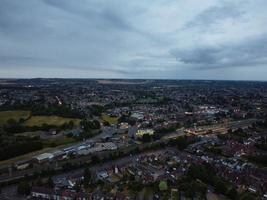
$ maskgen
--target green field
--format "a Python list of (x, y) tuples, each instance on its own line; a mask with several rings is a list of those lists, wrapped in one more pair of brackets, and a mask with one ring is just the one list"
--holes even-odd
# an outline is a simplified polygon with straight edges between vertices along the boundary
[(103, 113), (101, 116), (101, 119), (104, 121), (106, 121), (110, 123), (111, 124), (118, 124), (118, 117), (111, 117), (108, 115)]
[(16, 133), (15, 136), (20, 136), (29, 137), (33, 137), (40, 136), (40, 131), (34, 131), (32, 132), (28, 132)]
[(31, 116), (30, 118), (30, 111), (14, 110), (16, 111), (1, 111), (0, 114), (0, 126), (2, 126), (10, 119), (15, 119), (18, 123), (20, 119), (24, 119), (26, 120), (23, 124), (23, 125), (28, 126), (42, 126), (43, 124), (54, 125), (58, 126), (62, 125), (71, 121), (73, 121), (75, 126), (78, 126), (81, 120), (79, 119), (71, 118), (67, 118), (55, 116)]
[(43, 145), (45, 148), (50, 147), (54, 147), (64, 145), (70, 144), (76, 142), (76, 140), (74, 138), (62, 137), (59, 139), (60, 138), (56, 138), (50, 139), (42, 140)]
[(9, 119), (13, 119), (17, 121), (18, 121), (22, 118), (23, 119), (27, 119), (30, 115), (30, 111), (25, 111), (17, 110), (15, 111), (1, 111), (0, 114), (0, 126), (6, 123)]
[(68, 118), (61, 117), (55, 116), (32, 116), (31, 118), (27, 120), (24, 124), (26, 126), (42, 126), (44, 124), (59, 126), (63, 125), (65, 123), (69, 123), (67, 122), (73, 121), (75, 126), (78, 126), (81, 120), (80, 119)]
[(216, 193), (207, 192), (206, 196), (207, 200), (228, 200), (228, 198), (224, 197), (226, 196), (215, 194)]

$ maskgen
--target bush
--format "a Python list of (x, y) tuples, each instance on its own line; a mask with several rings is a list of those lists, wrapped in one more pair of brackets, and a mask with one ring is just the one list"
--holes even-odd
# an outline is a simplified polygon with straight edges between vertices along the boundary
[(21, 182), (20, 182), (17, 188), (17, 193), (21, 195), (24, 195), (25, 196), (30, 194), (31, 189), (29, 183), (25, 181)]

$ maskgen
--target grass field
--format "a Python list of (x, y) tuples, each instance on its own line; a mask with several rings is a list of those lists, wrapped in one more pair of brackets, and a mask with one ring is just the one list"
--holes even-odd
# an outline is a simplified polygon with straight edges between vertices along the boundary
[(101, 119), (104, 121), (106, 121), (110, 123), (111, 124), (118, 124), (118, 117), (111, 117), (108, 115), (104, 113), (101, 115)]
[[(57, 150), (61, 148), (67, 147), (71, 146), (69, 145), (76, 142), (78, 143), (80, 143), (71, 138), (66, 138), (66, 141), (65, 138), (63, 142), (61, 142), (62, 145), (55, 147), (47, 147), (49, 146), (53, 146), (53, 142), (55, 141), (50, 140), (46, 142), (44, 140), (43, 146), (44, 144), (44, 148), (41, 150), (36, 151), (32, 152), (22, 155), (6, 160), (2, 161), (0, 161), (0, 169), (3, 168), (7, 167), (16, 162), (23, 160), (27, 160), (33, 157), (43, 153), (52, 152)], [(60, 143), (59, 141), (58, 143)]]
[(30, 115), (30, 111), (25, 111), (17, 110), (15, 111), (1, 111), (0, 114), (0, 126), (6, 123), (8, 119), (13, 119), (17, 121), (18, 121), (22, 118), (23, 119), (27, 119)]
[(42, 126), (42, 124), (54, 125), (59, 126), (69, 122), (72, 121), (74, 122), (74, 125), (78, 126), (81, 120), (80, 119), (68, 118), (61, 117), (55, 116), (33, 116), (23, 124), (26, 126)]
[(73, 138), (63, 137), (62, 138), (58, 139), (60, 138), (47, 139), (42, 141), (43, 145), (45, 148), (48, 147), (54, 147), (64, 145), (70, 144), (75, 142), (77, 141)]
[(206, 197), (207, 199), (208, 200), (229, 200), (229, 199), (222, 195), (218, 195), (214, 193), (208, 192), (207, 193)]
[(34, 132), (30, 132), (16, 133), (15, 136), (19, 136), (32, 137), (40, 136), (40, 131), (36, 131)]

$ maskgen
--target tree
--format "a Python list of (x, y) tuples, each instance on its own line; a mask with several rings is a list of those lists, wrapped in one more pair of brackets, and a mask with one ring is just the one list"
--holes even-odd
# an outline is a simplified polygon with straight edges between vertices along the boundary
[(94, 155), (91, 157), (91, 159), (93, 164), (95, 164), (99, 162), (100, 160), (98, 156)]
[(17, 188), (17, 193), (21, 195), (24, 195), (25, 196), (30, 194), (30, 190), (31, 190), (29, 183), (25, 181), (21, 182), (20, 182)]
[(231, 198), (232, 199), (236, 199), (238, 194), (236, 189), (233, 187), (227, 192), (227, 196)]
[(88, 168), (87, 167), (84, 171), (84, 181), (85, 185), (88, 185), (91, 181), (91, 177), (92, 179), (90, 169)]
[(74, 125), (74, 123), (71, 119), (71, 121), (69, 121), (68, 126), (69, 129), (73, 129)]
[(15, 120), (11, 118), (12, 119), (7, 120), (6, 124), (4, 126), (4, 130), (10, 133), (15, 133), (22, 132), (23, 130), (22, 126), (20, 126), (20, 124)]
[(181, 184), (180, 186), (180, 190), (183, 191), (184, 191), (185, 196), (191, 198), (193, 198), (197, 196), (202, 197), (199, 199), (205, 199), (207, 189), (206, 185), (198, 181), (193, 180), (193, 181), (189, 183), (187, 182)]
[(103, 124), (105, 126), (110, 126), (110, 123), (108, 121), (104, 121)]
[(222, 194), (226, 194), (227, 190), (227, 186), (224, 181), (221, 180), (221, 178), (215, 177), (213, 178), (213, 182), (215, 189), (215, 191)]
[(100, 129), (100, 125), (101, 126), (99, 121), (97, 120), (90, 121), (88, 120), (82, 120), (80, 123), (80, 124), (82, 127), (86, 132), (91, 131), (91, 129)]
[(41, 187), (39, 186), (43, 186), (43, 183), (41, 178), (39, 176), (36, 181), (34, 183), (35, 185)]
[(257, 198), (253, 197), (255, 196), (250, 193), (247, 192), (242, 194), (241, 195), (239, 198), (241, 200), (253, 200)]
[(162, 191), (166, 191), (168, 188), (167, 182), (165, 181), (161, 181), (159, 184), (159, 190)]
[(143, 187), (143, 185), (141, 181), (132, 181), (128, 183), (128, 185), (129, 189), (135, 191), (135, 192), (140, 191)]
[(54, 182), (50, 176), (47, 181), (47, 184), (49, 188), (54, 188)]
[(96, 116), (100, 116), (103, 111), (104, 113), (105, 108), (103, 106), (97, 105), (91, 105), (90, 108), (91, 113)]
[(151, 142), (152, 137), (150, 137), (152, 136), (148, 134), (144, 134), (142, 138), (142, 140), (144, 143)]
[(81, 184), (78, 182), (76, 182), (74, 186), (74, 190), (77, 192), (80, 192), (81, 190)]
[(173, 146), (177, 146), (178, 149), (181, 150), (185, 149), (189, 144), (193, 143), (195, 139), (193, 138), (191, 138), (187, 136), (181, 136), (175, 139), (170, 140), (169, 143), (169, 144)]
[(263, 125), (265, 127), (267, 127), (267, 116), (265, 116), (265, 119)]
[(93, 129), (100, 129), (101, 127), (100, 122), (97, 120), (93, 120)]

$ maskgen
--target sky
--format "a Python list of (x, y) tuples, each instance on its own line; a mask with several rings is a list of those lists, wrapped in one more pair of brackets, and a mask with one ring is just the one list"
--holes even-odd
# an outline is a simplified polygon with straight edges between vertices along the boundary
[(267, 0), (261, 0), (0, 0), (0, 78), (7, 78), (117, 78), (150, 79), (193, 79), (226, 80), (267, 80)]

